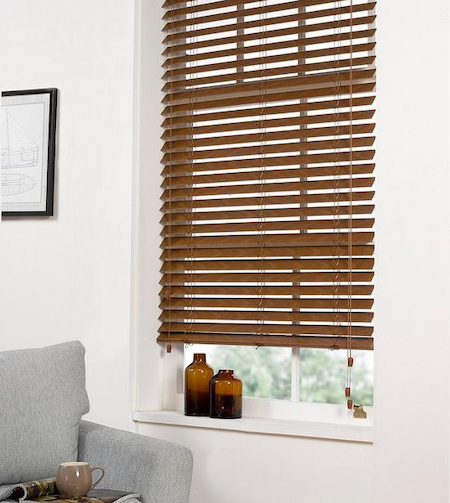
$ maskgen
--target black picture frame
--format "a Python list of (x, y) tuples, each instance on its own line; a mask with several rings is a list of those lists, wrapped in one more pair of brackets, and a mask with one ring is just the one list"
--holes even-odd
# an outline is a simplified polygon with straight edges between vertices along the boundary
[(57, 115), (58, 89), (54, 88), (46, 88), (42, 89), (21, 90), (13, 91), (6, 91), (1, 93), (2, 98), (7, 97), (34, 95), (40, 95), (49, 94), (48, 127), (48, 140), (46, 190), (45, 210), (28, 210), (2, 211), (2, 217), (32, 217), (36, 216), (47, 217), (53, 216), (54, 212), (55, 176), (56, 135), (57, 125)]

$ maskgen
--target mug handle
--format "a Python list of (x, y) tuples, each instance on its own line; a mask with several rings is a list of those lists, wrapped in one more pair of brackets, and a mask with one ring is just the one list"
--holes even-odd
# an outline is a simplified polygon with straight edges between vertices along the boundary
[(91, 474), (96, 470), (100, 470), (102, 473), (99, 479), (91, 486), (91, 490), (95, 488), (104, 477), (105, 473), (104, 469), (99, 467), (94, 467), (96, 468), (91, 468)]

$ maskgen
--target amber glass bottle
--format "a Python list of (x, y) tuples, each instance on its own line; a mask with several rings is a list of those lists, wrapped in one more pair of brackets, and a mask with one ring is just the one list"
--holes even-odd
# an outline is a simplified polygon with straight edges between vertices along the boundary
[(233, 419), (242, 417), (242, 381), (234, 375), (233, 370), (221, 370), (211, 379), (210, 386), (211, 410), (210, 417), (215, 418)]
[(209, 383), (214, 374), (213, 370), (206, 362), (206, 355), (201, 353), (196, 353), (192, 362), (185, 370), (185, 415), (192, 416), (209, 416), (210, 410), (210, 390)]

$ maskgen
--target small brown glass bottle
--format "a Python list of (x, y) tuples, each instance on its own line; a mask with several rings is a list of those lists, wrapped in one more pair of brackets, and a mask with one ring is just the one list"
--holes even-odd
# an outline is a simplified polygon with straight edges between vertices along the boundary
[(233, 370), (221, 370), (211, 379), (210, 386), (211, 408), (210, 417), (214, 418), (233, 419), (242, 417), (242, 381), (234, 375)]
[(185, 370), (185, 415), (190, 416), (209, 416), (210, 410), (210, 390), (209, 383), (214, 374), (213, 370), (206, 362), (206, 355), (201, 353), (196, 353), (192, 362)]

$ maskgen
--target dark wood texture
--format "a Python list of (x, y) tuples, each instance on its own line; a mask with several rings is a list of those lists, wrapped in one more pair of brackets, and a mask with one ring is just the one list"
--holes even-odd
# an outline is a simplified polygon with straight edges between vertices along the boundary
[(339, 3), (329, 0), (279, 0), (262, 5), (255, 0), (212, 0), (201, 3), (166, 0), (163, 101), (161, 227), (161, 326), (158, 341), (166, 343), (199, 343), (347, 349), (373, 349), (374, 267), (375, 105), (375, 2)]

